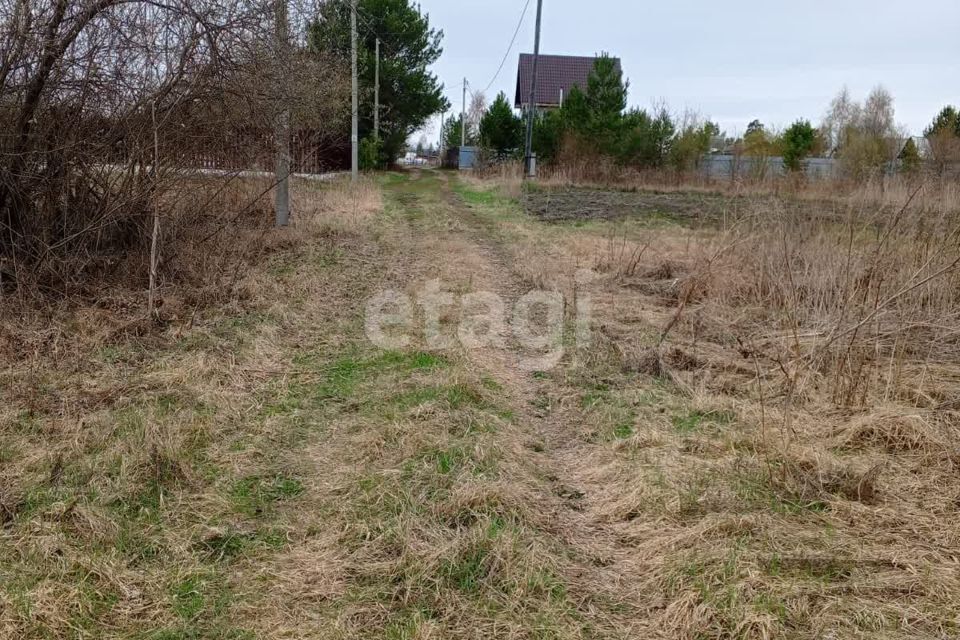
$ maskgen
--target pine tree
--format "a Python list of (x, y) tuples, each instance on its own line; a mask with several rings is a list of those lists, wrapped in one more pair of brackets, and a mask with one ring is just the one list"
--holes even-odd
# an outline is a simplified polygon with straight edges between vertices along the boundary
[(765, 132), (765, 128), (763, 124), (760, 120), (756, 119), (748, 124), (744, 137), (745, 139), (750, 136), (756, 134)]
[(781, 141), (783, 148), (783, 155), (784, 165), (792, 172), (797, 172), (803, 170), (803, 162), (815, 147), (817, 140), (817, 131), (808, 120), (798, 120), (784, 132)]
[(908, 174), (915, 174), (920, 170), (921, 160), (918, 149), (913, 139), (911, 138), (907, 140), (899, 158), (902, 162), (902, 170)]
[[(443, 86), (428, 68), (441, 57), (443, 32), (431, 28), (428, 17), (409, 0), (358, 0), (360, 12), (364, 17), (359, 43), (359, 76), (364, 104), (361, 109), (360, 132), (362, 138), (370, 137), (373, 127), (373, 109), (372, 98), (375, 70), (375, 46), (377, 37), (381, 39), (380, 91), (381, 107), (381, 163), (391, 162), (400, 155), (408, 138), (434, 115), (450, 107), (443, 93)], [(309, 44), (312, 49), (349, 58), (351, 49), (350, 0), (328, 0), (320, 4), (319, 15), (310, 28)]]
[(537, 116), (534, 123), (533, 142), (533, 148), (539, 159), (544, 162), (556, 160), (559, 155), (563, 138), (567, 129), (564, 120), (563, 110), (553, 110), (541, 114)]
[(944, 133), (951, 133), (956, 136), (960, 136), (960, 112), (954, 107), (948, 105), (942, 109), (930, 125), (924, 132), (924, 137), (930, 137)]
[[(443, 139), (446, 147), (460, 147), (463, 138), (462, 133), (461, 116), (459, 115), (455, 118), (450, 118), (445, 122), (443, 130)], [(467, 123), (466, 142), (467, 146), (476, 146), (479, 141), (476, 130), (471, 126), (468, 118)]]
[(479, 129), (481, 145), (491, 149), (498, 154), (502, 155), (518, 149), (522, 146), (523, 138), (523, 122), (514, 112), (505, 93), (500, 93), (482, 118)]
[(564, 126), (569, 130), (577, 134), (581, 140), (594, 148), (597, 152), (608, 155), (615, 155), (618, 151), (618, 142), (623, 129), (624, 112), (627, 104), (628, 84), (623, 80), (622, 73), (618, 68), (614, 59), (605, 53), (596, 59), (594, 67), (589, 76), (585, 91), (575, 86), (566, 98), (562, 109)]
[(593, 71), (588, 78), (586, 94), (588, 108), (590, 113), (590, 128), (594, 134), (606, 137), (618, 129), (627, 105), (627, 99), (629, 85), (623, 79), (622, 73), (618, 68), (613, 58), (605, 53), (595, 60)]

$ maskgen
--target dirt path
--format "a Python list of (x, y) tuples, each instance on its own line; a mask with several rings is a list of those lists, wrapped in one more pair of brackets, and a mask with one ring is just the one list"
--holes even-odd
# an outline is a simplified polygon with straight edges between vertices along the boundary
[[(587, 441), (580, 435), (589, 428), (577, 404), (578, 390), (563, 384), (566, 360), (548, 377), (542, 372), (534, 372), (523, 366), (520, 346), (508, 339), (506, 349), (470, 349), (463, 352), (471, 364), (502, 384), (511, 401), (526, 440), (524, 456), (540, 471), (539, 497), (550, 516), (549, 529), (574, 552), (581, 582), (617, 604), (631, 622), (622, 630), (627, 638), (639, 633), (649, 633), (650, 618), (638, 604), (657, 601), (648, 597), (638, 598), (637, 594), (651, 590), (650, 582), (634, 548), (623, 542), (615, 527), (603, 517), (596, 498), (604, 492), (603, 480), (589, 469), (608, 448)], [(415, 256), (405, 277), (435, 278), (454, 287), (467, 281), (472, 291), (494, 291), (509, 307), (534, 288), (526, 279), (516, 251), (497, 233), (496, 224), (454, 191), (452, 178), (445, 175), (422, 175), (415, 178), (421, 183), (431, 181), (439, 184), (437, 191), (414, 199), (402, 198), (405, 206), (425, 210), (431, 218), (447, 221), (437, 232), (416, 235), (418, 244), (409, 254)], [(542, 256), (524, 254), (523, 260), (536, 261)]]

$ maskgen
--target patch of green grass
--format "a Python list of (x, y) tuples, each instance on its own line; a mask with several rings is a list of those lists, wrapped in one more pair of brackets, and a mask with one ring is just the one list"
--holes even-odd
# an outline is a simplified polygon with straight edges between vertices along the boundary
[(503, 390), (503, 385), (493, 378), (484, 374), (481, 378), (481, 383), (484, 388), (488, 390), (497, 392)]
[(307, 405), (308, 389), (306, 385), (298, 383), (276, 382), (267, 393), (269, 400), (265, 401), (259, 415), (264, 418), (292, 416)]
[(12, 426), (15, 433), (26, 435), (36, 435), (42, 430), (42, 415), (32, 410), (22, 410), (16, 415)]
[(395, 172), (387, 172), (379, 175), (379, 181), (383, 187), (393, 187), (405, 184), (409, 182), (409, 178), (405, 173)]
[(237, 481), (232, 488), (231, 495), (235, 510), (248, 516), (259, 516), (268, 511), (277, 503), (298, 497), (304, 493), (304, 485), (297, 479), (278, 475), (269, 477), (257, 476), (248, 476)]
[(724, 426), (733, 423), (736, 419), (736, 414), (725, 411), (701, 411), (697, 410), (685, 413), (677, 414), (672, 417), (672, 422), (676, 431), (681, 434), (690, 434), (700, 430), (705, 425)]
[[(496, 187), (490, 189), (476, 188), (469, 185), (456, 178), (452, 184), (454, 191), (465, 204), (482, 210), (485, 219), (491, 222), (501, 221), (520, 222), (529, 222), (521, 209), (518, 201), (505, 195)], [(503, 230), (491, 226), (490, 231), (495, 234), (503, 236)]]
[(582, 394), (580, 400), (580, 405), (590, 417), (592, 423), (597, 425), (596, 437), (602, 440), (620, 440), (628, 438), (634, 434), (637, 415), (636, 411), (624, 393), (611, 390), (604, 384), (593, 384), (590, 389)]
[(829, 504), (821, 500), (814, 500), (802, 499), (797, 496), (787, 495), (773, 486), (767, 473), (762, 471), (755, 471), (738, 474), (734, 482), (734, 489), (739, 498), (751, 509), (762, 510), (770, 509), (777, 513), (787, 515), (797, 515), (807, 513), (821, 513), (829, 510)]
[(485, 403), (481, 394), (467, 384), (454, 384), (420, 388), (393, 396), (389, 402), (402, 410), (408, 410), (419, 407), (429, 403), (442, 403), (447, 409), (458, 410), (468, 407), (484, 408)]
[[(389, 373), (400, 374), (408, 374), (416, 371), (437, 369), (446, 366), (447, 362), (442, 356), (423, 352), (406, 353), (402, 352), (385, 352), (371, 357), (351, 356), (343, 357), (321, 369), (326, 379), (316, 390), (316, 396), (321, 399), (344, 399), (352, 395), (357, 386), (366, 380)], [(309, 361), (301, 359), (297, 364), (308, 364)]]
[(493, 206), (499, 204), (501, 199), (496, 189), (477, 190), (468, 187), (463, 183), (458, 180), (454, 189), (462, 199), (469, 204), (484, 206)]
[(613, 434), (616, 439), (626, 439), (630, 437), (634, 434), (634, 426), (632, 422), (623, 422), (616, 425), (614, 428)]
[(80, 575), (73, 575), (75, 582), (80, 605), (70, 619), (70, 627), (82, 633), (78, 637), (88, 636), (101, 627), (100, 620), (112, 610), (120, 600), (120, 596), (115, 590), (114, 585), (105, 582), (86, 573)]
[(152, 527), (144, 527), (142, 523), (125, 519), (120, 519), (116, 522), (119, 528), (112, 542), (114, 549), (125, 557), (131, 566), (139, 566), (153, 561), (162, 556), (165, 550), (159, 539), (154, 537), (160, 528)]
[(542, 568), (532, 573), (528, 578), (526, 586), (527, 591), (535, 595), (545, 596), (550, 600), (557, 603), (562, 603), (566, 601), (568, 593), (567, 585), (549, 569)]
[(314, 255), (311, 263), (313, 266), (322, 270), (332, 268), (341, 264), (343, 257), (343, 251), (338, 248), (332, 248), (318, 253)]
[(763, 569), (768, 575), (776, 577), (788, 577), (794, 579), (801, 579), (831, 584), (849, 579), (855, 566), (854, 561), (841, 558), (831, 557), (784, 557), (779, 554), (773, 554)]
[(761, 592), (752, 598), (751, 605), (756, 611), (774, 616), (780, 623), (787, 623), (789, 616), (788, 610), (785, 602), (774, 594)]
[(444, 561), (440, 568), (440, 575), (450, 587), (467, 594), (474, 594), (480, 591), (483, 583), (490, 570), (489, 556), (491, 549), (491, 540), (500, 534), (496, 532), (493, 536), (470, 545), (453, 558)]
[(133, 491), (125, 495), (119, 496), (112, 501), (110, 506), (124, 518), (143, 523), (156, 523), (160, 521), (162, 508), (169, 491), (163, 482), (152, 478), (142, 484)]
[(207, 585), (207, 577), (199, 575), (193, 575), (174, 585), (170, 591), (170, 595), (174, 612), (181, 618), (187, 620), (192, 620), (205, 608), (205, 592)]
[(483, 528), (483, 534), (452, 558), (445, 559), (440, 568), (440, 576), (452, 587), (466, 593), (477, 593), (481, 588), (491, 569), (491, 564), (490, 554), (496, 541), (506, 531), (506, 524), (501, 518), (494, 518)]
[(205, 538), (195, 543), (194, 548), (207, 560), (212, 562), (229, 561), (239, 556), (260, 551), (277, 551), (287, 545), (287, 537), (283, 531), (275, 528), (266, 527), (250, 532), (231, 529)]
[[(361, 386), (385, 377), (392, 379), (403, 378), (416, 372), (438, 370), (448, 366), (448, 362), (443, 356), (424, 352), (387, 352), (371, 355), (357, 353), (344, 356), (329, 362), (319, 353), (306, 350), (293, 358), (294, 366), (308, 376), (316, 372), (317, 381), (309, 378), (274, 382), (262, 396), (262, 407), (259, 413), (261, 419), (284, 418), (286, 427), (285, 435), (291, 444), (306, 433), (308, 413), (336, 404), (349, 401), (357, 395)], [(369, 399), (379, 397), (374, 393), (366, 395), (365, 404), (370, 404)]]
[(146, 420), (143, 406), (131, 405), (122, 408), (114, 412), (113, 416), (113, 420), (116, 427), (114, 435), (115, 438), (125, 438), (142, 434)]
[(642, 229), (657, 229), (673, 227), (690, 227), (692, 221), (689, 217), (685, 217), (668, 211), (660, 210), (647, 210), (642, 211), (638, 216), (630, 218), (627, 222), (627, 226), (632, 226)]
[(379, 473), (367, 473), (358, 478), (357, 485), (359, 492), (354, 501), (358, 519), (366, 521), (379, 530), (389, 527), (392, 519), (405, 515), (417, 514), (422, 505), (413, 499), (409, 491), (410, 468), (404, 470), (404, 477), (386, 476)]
[(217, 341), (215, 337), (209, 333), (199, 330), (194, 330), (188, 332), (176, 342), (176, 346), (177, 350), (187, 353), (212, 350), (217, 347)]
[(216, 415), (216, 406), (207, 404), (187, 393), (178, 394), (166, 393), (155, 397), (152, 402), (153, 416), (158, 419), (166, 418), (179, 413), (191, 413), (193, 417), (204, 419)]
[(433, 459), (436, 465), (437, 472), (443, 475), (448, 475), (457, 469), (469, 464), (470, 457), (465, 451), (459, 448), (454, 448), (446, 450), (438, 450), (432, 453), (429, 457)]
[(288, 278), (296, 273), (301, 264), (299, 256), (292, 257), (288, 255), (280, 254), (270, 258), (267, 264), (267, 272), (273, 277), (279, 279)]
[[(469, 473), (475, 476), (488, 476), (496, 473), (496, 458), (491, 450), (485, 450), (479, 455), (467, 448), (460, 446), (432, 447), (423, 451), (406, 463), (404, 478), (409, 480), (418, 469), (426, 468), (440, 476), (455, 476), (460, 473)], [(425, 478), (424, 481), (431, 482), (431, 478)], [(437, 485), (437, 489), (443, 485)]]
[(609, 398), (606, 390), (589, 391), (581, 396), (581, 407), (585, 409), (589, 409), (601, 404)]
[(19, 504), (17, 513), (19, 518), (27, 519), (57, 502), (59, 497), (56, 489), (43, 485), (37, 485), (27, 490), (21, 499)]

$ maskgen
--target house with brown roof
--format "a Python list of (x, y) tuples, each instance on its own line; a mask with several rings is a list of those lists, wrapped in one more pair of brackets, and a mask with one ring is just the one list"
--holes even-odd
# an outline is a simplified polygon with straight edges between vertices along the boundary
[[(561, 107), (566, 96), (568, 96), (574, 86), (586, 91), (587, 82), (597, 57), (588, 57), (541, 54), (539, 57), (535, 105), (538, 110), (549, 110)], [(520, 54), (515, 101), (515, 107), (525, 112), (529, 101), (533, 79), (533, 54)], [(617, 70), (621, 72), (621, 62), (619, 58), (613, 58)]]

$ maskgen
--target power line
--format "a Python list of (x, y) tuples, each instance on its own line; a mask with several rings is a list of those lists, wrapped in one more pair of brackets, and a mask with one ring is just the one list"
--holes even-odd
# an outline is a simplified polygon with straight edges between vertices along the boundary
[(516, 28), (510, 43), (497, 71), (485, 89), (481, 93), (485, 94), (496, 81), (503, 69), (516, 42), (516, 40), (521, 29), (531, 0), (527, 0)]
[(525, 159), (525, 177), (536, 177), (536, 166), (532, 148), (534, 128), (534, 122), (537, 107), (536, 102), (538, 74), (538, 66), (540, 54), (541, 34), (543, 0), (538, 0), (535, 33), (535, 41), (532, 68), (532, 78), (529, 102), (527, 106), (527, 121)]

